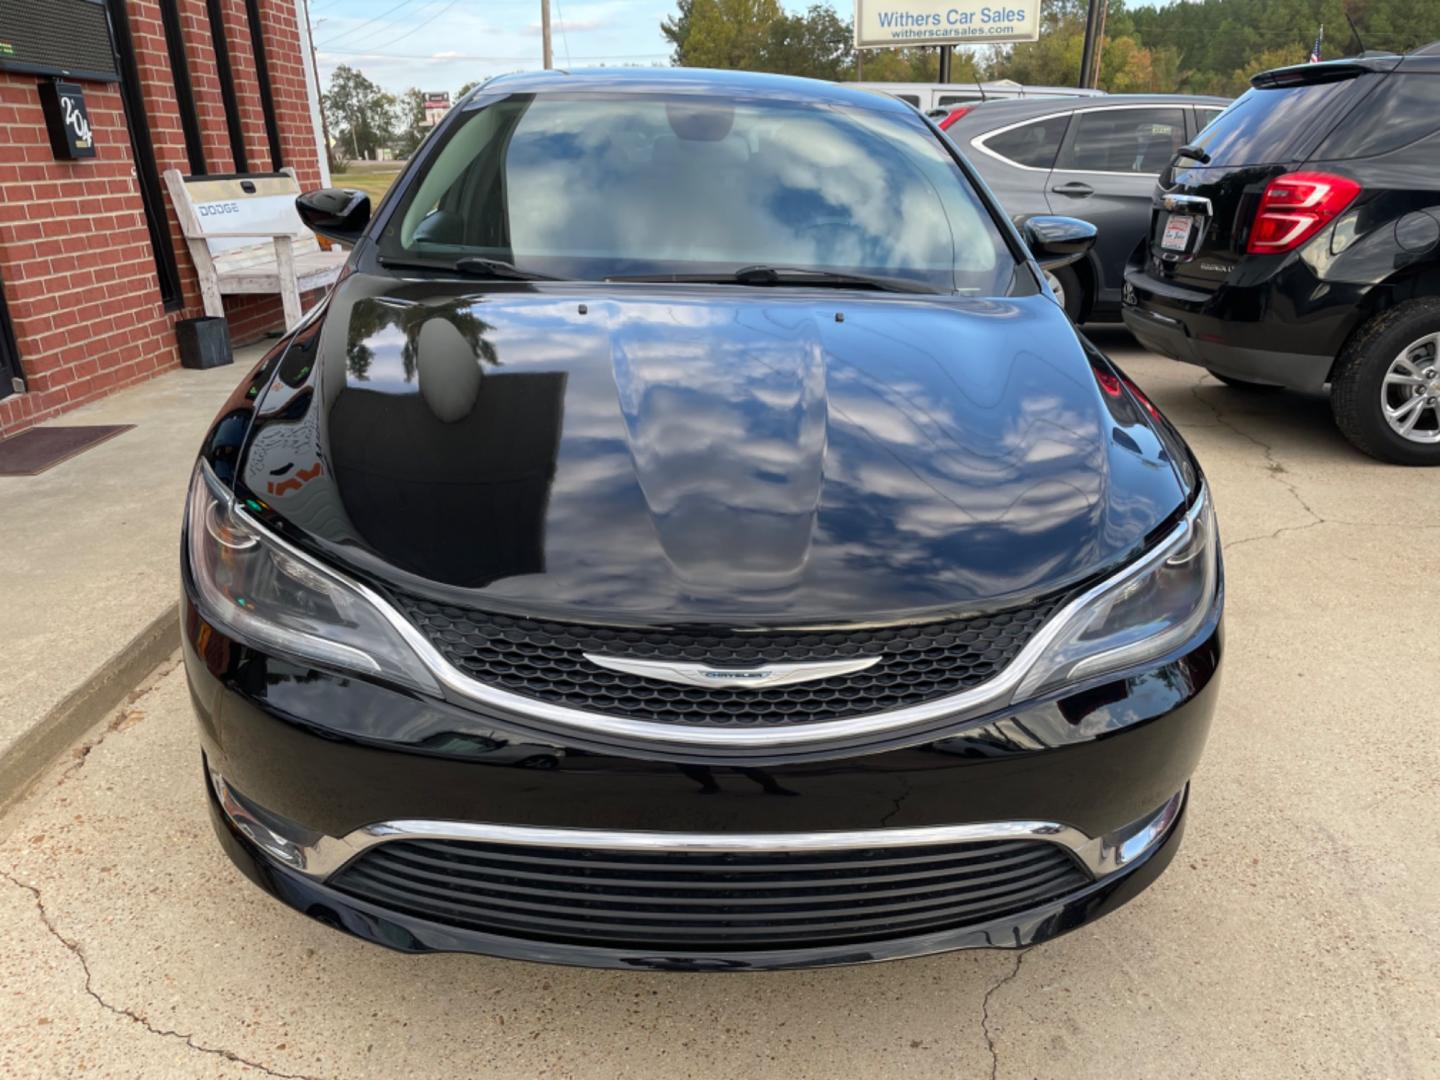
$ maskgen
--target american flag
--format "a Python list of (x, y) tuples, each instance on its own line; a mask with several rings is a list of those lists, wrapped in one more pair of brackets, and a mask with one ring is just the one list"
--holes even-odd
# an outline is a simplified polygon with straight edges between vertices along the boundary
[(1322, 23), (1314, 43), (1309, 59), (1308, 63), (1316, 63), (1321, 62), (1321, 56), (1323, 41), (1323, 25)]

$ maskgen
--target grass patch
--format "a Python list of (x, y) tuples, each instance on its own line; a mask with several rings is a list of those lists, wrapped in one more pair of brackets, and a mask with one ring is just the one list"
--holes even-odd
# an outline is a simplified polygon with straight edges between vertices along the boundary
[(358, 189), (364, 191), (371, 196), (372, 204), (378, 204), (379, 200), (388, 190), (403, 167), (398, 163), (392, 167), (380, 167), (336, 173), (332, 175), (332, 184), (337, 187)]

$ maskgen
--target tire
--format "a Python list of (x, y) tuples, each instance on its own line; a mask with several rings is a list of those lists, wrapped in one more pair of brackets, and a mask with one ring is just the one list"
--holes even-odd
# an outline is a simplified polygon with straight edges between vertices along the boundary
[(1064, 266), (1046, 272), (1047, 280), (1072, 323), (1078, 323), (1083, 311), (1085, 298), (1084, 287), (1072, 266)]
[[(1440, 466), (1440, 298), (1424, 298), (1407, 301), (1372, 318), (1349, 341), (1338, 358), (1331, 388), (1331, 407), (1338, 428), (1355, 447), (1380, 461), (1407, 466)], [(1408, 435), (1401, 431), (1409, 423), (1413, 424)]]
[(1278, 391), (1284, 388), (1278, 385), (1253, 382), (1236, 378), (1219, 372), (1213, 369), (1207, 369), (1209, 374), (1227, 386), (1239, 390), (1258, 393), (1269, 393)]

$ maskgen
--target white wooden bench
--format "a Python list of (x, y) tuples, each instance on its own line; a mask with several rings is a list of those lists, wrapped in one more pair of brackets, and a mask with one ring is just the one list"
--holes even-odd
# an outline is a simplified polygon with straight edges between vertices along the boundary
[(280, 294), (287, 329), (302, 318), (301, 293), (333, 285), (348, 255), (344, 250), (324, 250), (300, 219), (294, 203), (300, 191), (293, 169), (287, 168), (278, 174), (186, 177), (172, 169), (163, 174), (197, 271), (206, 315), (224, 317), (223, 295)]

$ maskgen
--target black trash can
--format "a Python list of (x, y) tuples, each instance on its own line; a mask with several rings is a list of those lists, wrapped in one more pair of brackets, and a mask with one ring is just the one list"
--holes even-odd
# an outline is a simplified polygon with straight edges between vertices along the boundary
[(178, 320), (176, 324), (177, 340), (182, 366), (194, 369), (206, 369), (230, 364), (233, 360), (227, 321), (224, 317), (202, 317)]

